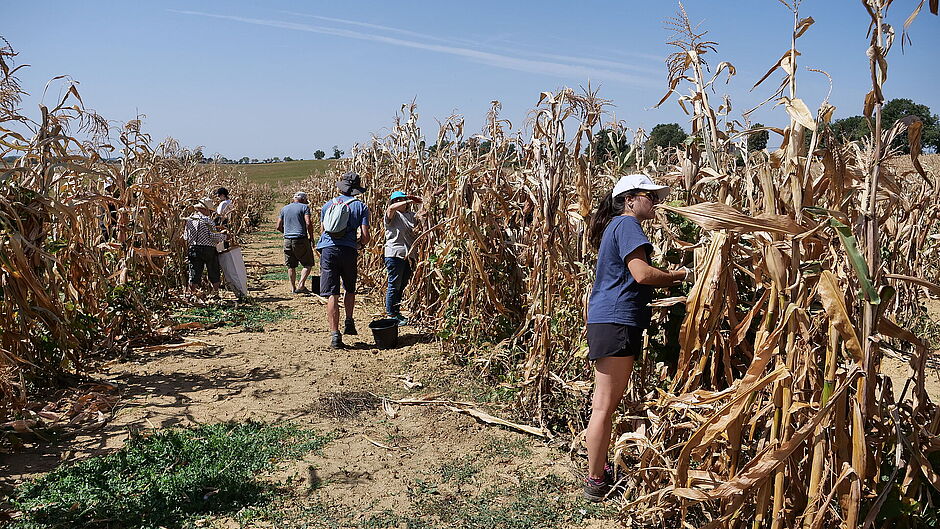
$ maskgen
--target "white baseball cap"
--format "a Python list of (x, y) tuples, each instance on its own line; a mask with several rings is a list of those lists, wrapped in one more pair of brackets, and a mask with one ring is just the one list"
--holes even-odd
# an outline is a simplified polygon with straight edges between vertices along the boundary
[(655, 184), (648, 176), (641, 174), (630, 174), (620, 178), (614, 187), (612, 193), (612, 197), (628, 191), (637, 190), (649, 191), (655, 193), (660, 201), (665, 201), (672, 189), (668, 186), (663, 186)]

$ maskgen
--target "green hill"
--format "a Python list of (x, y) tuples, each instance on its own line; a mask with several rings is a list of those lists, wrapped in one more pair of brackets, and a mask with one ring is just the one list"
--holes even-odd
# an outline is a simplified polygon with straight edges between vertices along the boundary
[(297, 181), (315, 174), (324, 174), (337, 160), (301, 160), (297, 161), (263, 164), (237, 164), (228, 166), (242, 172), (253, 182), (262, 183), (271, 183)]

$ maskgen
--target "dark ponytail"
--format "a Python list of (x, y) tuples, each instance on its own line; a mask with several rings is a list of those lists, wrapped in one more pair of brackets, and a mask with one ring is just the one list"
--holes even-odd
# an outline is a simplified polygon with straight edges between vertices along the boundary
[(604, 231), (613, 218), (622, 214), (625, 207), (626, 197), (635, 193), (629, 191), (620, 194), (614, 197), (611, 191), (606, 194), (591, 217), (589, 228), (589, 242), (595, 249), (599, 249)]

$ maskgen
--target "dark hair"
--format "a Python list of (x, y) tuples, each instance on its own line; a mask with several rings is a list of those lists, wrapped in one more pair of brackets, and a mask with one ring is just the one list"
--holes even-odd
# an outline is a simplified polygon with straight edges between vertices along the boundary
[(223, 195), (227, 197), (229, 196), (229, 193), (227, 189), (223, 187), (219, 187), (216, 192), (216, 196), (221, 196)]
[(608, 225), (613, 218), (622, 214), (624, 210), (627, 196), (636, 196), (637, 191), (632, 190), (621, 193), (616, 196), (612, 196), (612, 191), (607, 193), (601, 201), (594, 213), (591, 216), (589, 226), (589, 242), (595, 249), (599, 249), (602, 237)]

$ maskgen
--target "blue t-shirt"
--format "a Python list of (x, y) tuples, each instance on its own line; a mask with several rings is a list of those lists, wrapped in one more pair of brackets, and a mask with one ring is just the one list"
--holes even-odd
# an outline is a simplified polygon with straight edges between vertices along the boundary
[(316, 248), (321, 249), (332, 246), (344, 246), (357, 248), (357, 229), (361, 226), (365, 226), (369, 225), (369, 208), (360, 200), (353, 200), (353, 197), (341, 195), (323, 204), (320, 217), (321, 225), (326, 211), (333, 202), (338, 199), (348, 204), (350, 213), (346, 231), (344, 235), (341, 239), (334, 241), (330, 234), (324, 232), (317, 243)]
[(653, 299), (653, 287), (636, 283), (625, 262), (626, 256), (640, 247), (646, 247), (646, 259), (648, 263), (652, 246), (636, 217), (623, 215), (613, 218), (603, 233), (598, 254), (595, 282), (589, 299), (587, 323), (611, 323), (647, 328), (650, 323), (652, 310), (648, 305)]
[(305, 215), (312, 215), (311, 211), (308, 205), (300, 202), (293, 202), (281, 208), (280, 217), (283, 221), (284, 235), (284, 239), (300, 239), (308, 237)]

